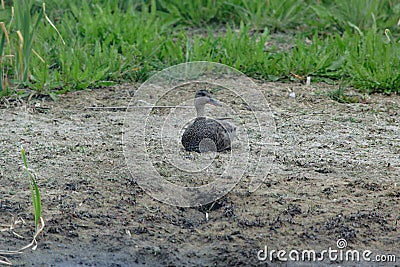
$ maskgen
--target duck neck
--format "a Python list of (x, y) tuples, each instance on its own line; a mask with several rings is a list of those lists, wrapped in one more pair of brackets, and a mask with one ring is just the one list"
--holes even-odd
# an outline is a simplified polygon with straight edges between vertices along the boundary
[(201, 117), (205, 117), (205, 105), (203, 104), (199, 104), (195, 106), (197, 112), (197, 116), (198, 118)]

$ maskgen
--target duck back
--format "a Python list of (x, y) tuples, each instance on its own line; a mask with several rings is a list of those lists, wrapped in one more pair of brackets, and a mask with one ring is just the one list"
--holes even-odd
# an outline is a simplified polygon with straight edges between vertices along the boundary
[(221, 122), (213, 119), (208, 119), (204, 117), (199, 117), (186, 129), (182, 136), (181, 142), (184, 147), (187, 151), (205, 152), (210, 151), (215, 151), (219, 152), (231, 149), (231, 134), (227, 128), (223, 126)]

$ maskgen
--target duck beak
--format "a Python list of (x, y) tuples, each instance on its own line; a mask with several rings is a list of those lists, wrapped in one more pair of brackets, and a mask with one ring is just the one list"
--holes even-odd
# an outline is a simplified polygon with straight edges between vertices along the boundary
[(222, 106), (222, 104), (218, 101), (213, 98), (210, 98), (210, 102), (209, 103), (216, 106)]

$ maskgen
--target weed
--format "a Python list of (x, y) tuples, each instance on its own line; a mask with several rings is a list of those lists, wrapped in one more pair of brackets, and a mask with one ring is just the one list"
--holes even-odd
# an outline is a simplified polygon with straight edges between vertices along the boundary
[(23, 147), (21, 147), (21, 152), (24, 165), (26, 172), (27, 175), (30, 181), (31, 191), (32, 195), (32, 199), (34, 210), (35, 226), (37, 231), (39, 229), (39, 225), (42, 215), (42, 211), (41, 198), (39, 190), (34, 173), (29, 169), (26, 157), (25, 151)]
[[(23, 147), (21, 147), (21, 151), (24, 167), (27, 175), (30, 181), (30, 185), (31, 189), (33, 206), (34, 207), (35, 227), (35, 234), (34, 234), (31, 242), (23, 247), (17, 250), (9, 250), (11, 249), (4, 250), (0, 249), (0, 264), (11, 265), (13, 264), (6, 256), (12, 255), (16, 255), (20, 254), (25, 250), (30, 248), (34, 251), (37, 247), (37, 241), (36, 239), (43, 230), (45, 225), (42, 216), (42, 210), (40, 193), (38, 187), (36, 180), (35, 174), (29, 168), (27, 162), (25, 151)], [(14, 231), (15, 227), (19, 224), (24, 223), (23, 219), (18, 217), (12, 219), (8, 230), (18, 237), (23, 238), (18, 234)]]
[(340, 103), (356, 103), (360, 102), (360, 97), (356, 96), (350, 96), (346, 95), (345, 90), (347, 89), (342, 86), (338, 86), (338, 88), (329, 92), (328, 95), (331, 99)]

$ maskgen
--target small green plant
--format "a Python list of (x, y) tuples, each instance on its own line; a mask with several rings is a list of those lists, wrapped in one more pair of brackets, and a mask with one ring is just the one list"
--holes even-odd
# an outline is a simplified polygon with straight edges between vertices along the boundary
[(345, 88), (342, 86), (338, 86), (338, 88), (329, 92), (328, 95), (331, 99), (340, 103), (356, 103), (360, 102), (360, 97), (358, 96), (348, 96), (345, 92), (346, 88)]
[[(35, 234), (34, 234), (31, 242), (23, 247), (19, 249), (15, 250), (8, 249), (4, 250), (0, 249), (0, 265), (2, 264), (9, 265), (13, 265), (11, 261), (6, 256), (13, 255), (19, 255), (25, 250), (30, 248), (34, 251), (37, 247), (37, 241), (36, 239), (41, 232), (44, 228), (44, 221), (42, 217), (42, 210), (40, 193), (38, 187), (35, 174), (29, 169), (24, 148), (21, 145), (21, 151), (23, 162), (24, 167), (30, 182), (30, 187), (32, 196), (32, 200), (34, 209), (35, 225)], [(14, 230), (17, 224), (25, 222), (21, 218), (17, 218), (12, 220), (9, 230), (16, 236), (21, 237), (21, 236), (15, 233)]]
[(36, 180), (35, 174), (29, 169), (26, 157), (25, 151), (23, 147), (21, 147), (21, 151), (24, 167), (27, 175), (30, 181), (30, 185), (34, 210), (35, 224), (36, 230), (38, 231), (40, 225), (38, 224), (41, 222), (42, 212), (41, 198), (38, 186)]

